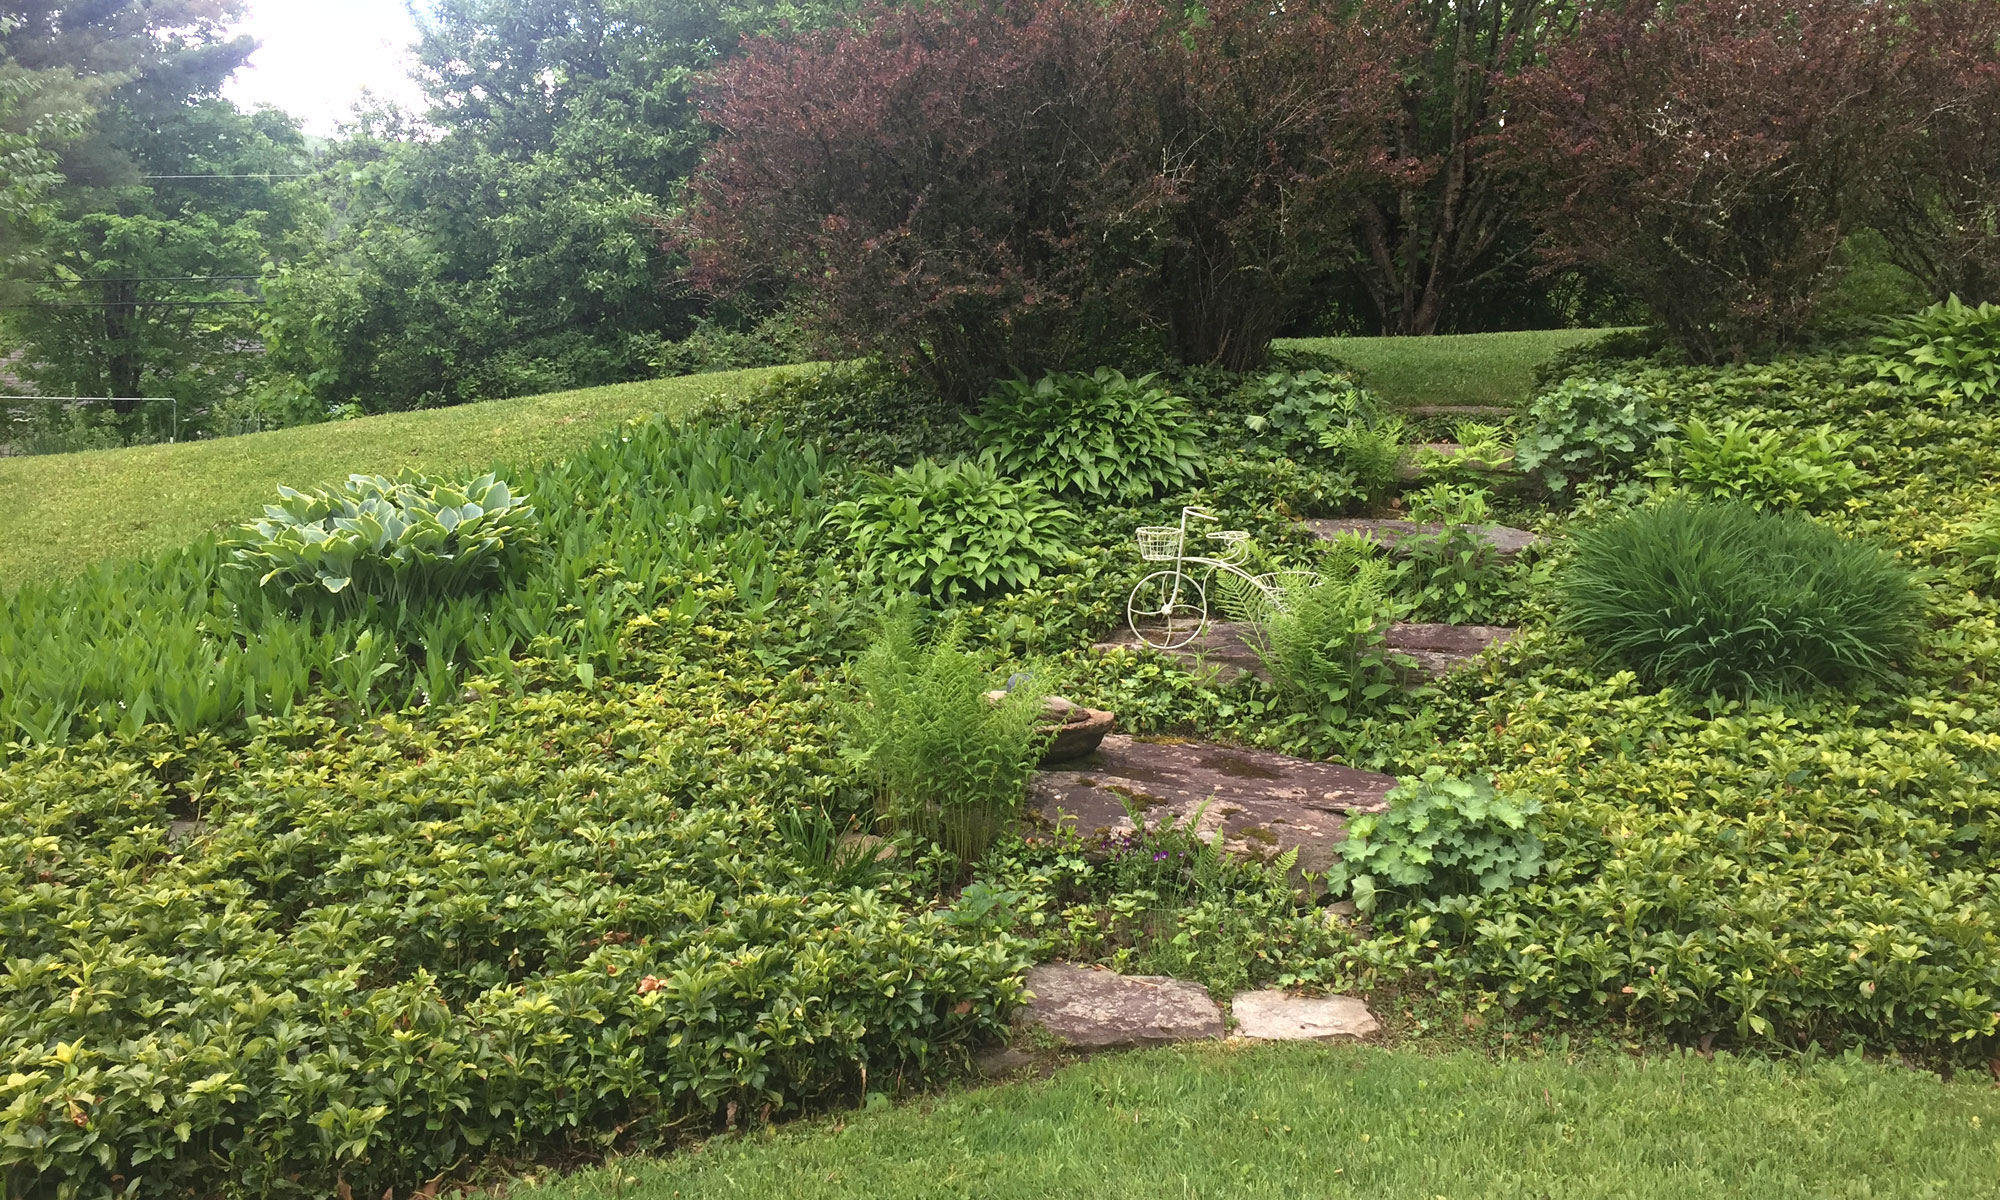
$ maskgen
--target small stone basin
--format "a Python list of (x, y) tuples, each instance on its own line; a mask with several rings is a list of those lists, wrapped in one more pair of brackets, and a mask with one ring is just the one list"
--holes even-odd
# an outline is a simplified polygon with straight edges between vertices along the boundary
[[(1054, 727), (1055, 735), (1040, 761), (1043, 767), (1080, 758), (1095, 752), (1105, 737), (1115, 726), (1115, 714), (1108, 711), (1091, 709), (1078, 706), (1066, 711), (1064, 724)], [(1043, 725), (1043, 731), (1049, 730), (1053, 726)]]

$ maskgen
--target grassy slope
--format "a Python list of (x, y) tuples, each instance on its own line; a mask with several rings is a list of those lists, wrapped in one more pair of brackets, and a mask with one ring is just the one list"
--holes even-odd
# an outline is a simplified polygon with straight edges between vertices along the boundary
[(890, 1200), (963, 1196), (992, 1200), (1124, 1197), (1378, 1197), (1387, 1200), (1493, 1197), (1681, 1200), (1685, 1198), (1924, 1197), (1990, 1195), (2000, 1174), (2000, 1091), (1981, 1081), (1942, 1085), (1934, 1076), (1849, 1062), (1806, 1069), (1749, 1061), (1617, 1060), (1581, 1067), (1550, 1061), (1500, 1063), (1470, 1051), (1440, 1057), (1365, 1048), (1205, 1047), (1101, 1058), (1039, 1083), (966, 1092), (932, 1103), (814, 1123), (787, 1132), (711, 1142), (699, 1152), (658, 1160), (624, 1159), (550, 1185), (509, 1189), (509, 1200), (667, 1200), (671, 1197)]
[(1363, 371), (1368, 386), (1394, 405), (1514, 405), (1527, 397), (1534, 368), (1557, 351), (1599, 335), (1596, 330), (1555, 330), (1406, 338), (1334, 338), (1287, 341), (1280, 344), (1330, 352)]
[(483, 470), (498, 460), (535, 461), (562, 457), (628, 419), (661, 412), (682, 415), (718, 394), (740, 394), (774, 372), (757, 370), (671, 379), (391, 415), (202, 442), (0, 460), (0, 589), (61, 578), (99, 559), (137, 555), (179, 545), (205, 531), (247, 520), (274, 498), (276, 485), (309, 486), (342, 480), (350, 473), (392, 473), (406, 467), (432, 471)]
[[(628, 418), (659, 412), (687, 413), (714, 394), (740, 393), (772, 372), (746, 371), (616, 386), (292, 429), (215, 441), (0, 461), (0, 590), (63, 578), (95, 560), (154, 552), (254, 516), (280, 483), (303, 487), (338, 481), (353, 472), (388, 473), (406, 467), (438, 471), (483, 469), (498, 459), (532, 461), (562, 456)], [(1311, 339), (1288, 344), (1328, 349), (1366, 371), (1369, 384), (1396, 404), (1515, 403), (1525, 396), (1532, 367), (1559, 349), (1595, 335), (1592, 331), (1549, 331), (1417, 338)]]

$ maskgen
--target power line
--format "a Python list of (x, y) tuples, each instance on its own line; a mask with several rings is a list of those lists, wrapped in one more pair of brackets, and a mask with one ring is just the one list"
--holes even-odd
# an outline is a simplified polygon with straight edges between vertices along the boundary
[(0, 310), (30, 310), (35, 309), (100, 308), (186, 307), (191, 308), (248, 305), (266, 305), (268, 301), (257, 299), (209, 301), (159, 301), (149, 300), (86, 302), (56, 302), (0, 305)]
[(307, 171), (296, 174), (286, 174), (286, 172), (264, 172), (264, 174), (244, 174), (244, 176), (137, 176), (143, 180), (309, 180), (319, 172)]
[(87, 284), (106, 284), (164, 282), (242, 281), (261, 279), (260, 275), (210, 275), (204, 276), (104, 278), (79, 278), (36, 281), (36, 286), (79, 286)]

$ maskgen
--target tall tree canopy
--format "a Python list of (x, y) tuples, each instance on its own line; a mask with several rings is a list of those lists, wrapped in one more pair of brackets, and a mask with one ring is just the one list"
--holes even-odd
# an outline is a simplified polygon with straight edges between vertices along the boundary
[(439, 0), (426, 10), (417, 56), (432, 106), (421, 129), (393, 115), (373, 120), (342, 148), (328, 176), (338, 221), (329, 244), (276, 281), (269, 341), (276, 364), (296, 375), (319, 402), (391, 409), (633, 379), (651, 374), (666, 342), (685, 333), (704, 306), (677, 283), (675, 265), (651, 230), (669, 211), (709, 137), (688, 90), (697, 73), (734, 50), (745, 32), (814, 20), (816, 11), (794, 3), (736, 4), (707, 0)]

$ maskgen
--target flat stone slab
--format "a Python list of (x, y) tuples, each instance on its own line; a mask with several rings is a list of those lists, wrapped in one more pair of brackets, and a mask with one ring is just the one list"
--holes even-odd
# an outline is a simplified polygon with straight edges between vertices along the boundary
[(1516, 410), (1510, 407), (1489, 405), (1415, 405), (1402, 410), (1404, 414), (1414, 417), (1449, 417), (1473, 419), (1482, 418), (1505, 418), (1514, 415)]
[(1171, 822), (1231, 852), (1264, 861), (1297, 848), (1297, 870), (1323, 872), (1336, 860), (1336, 849), (1345, 839), (1347, 814), (1384, 811), (1394, 778), (1339, 765), (1306, 761), (1263, 751), (1196, 742), (1148, 742), (1111, 734), (1095, 754), (1061, 768), (1038, 772), (1030, 782), (1027, 803), (1030, 813), (1046, 825), (1069, 824), (1080, 834), (1116, 837), (1138, 832), (1130, 806), (1151, 829)]
[[(1516, 634), (1513, 628), (1496, 626), (1461, 626), (1419, 623), (1397, 623), (1386, 634), (1386, 645), (1415, 659), (1415, 674), (1441, 679), (1493, 645), (1505, 643)], [(1269, 673), (1246, 639), (1241, 623), (1212, 620), (1198, 637), (1182, 648), (1165, 652), (1179, 658), (1197, 673), (1207, 672), (1217, 684), (1230, 685), (1247, 674), (1268, 682)], [(1145, 645), (1127, 628), (1093, 647), (1100, 652), (1116, 649), (1141, 650)]]
[(1400, 623), (1391, 627), (1386, 639), (1389, 648), (1408, 655), (1415, 660), (1417, 671), (1432, 678), (1442, 678), (1480, 655), (1492, 646), (1505, 644), (1515, 636), (1516, 629), (1501, 626)]
[[(1415, 481), (1424, 475), (1424, 450), (1448, 458), (1458, 458), (1464, 453), (1464, 447), (1455, 442), (1434, 442), (1415, 445), (1396, 467), (1396, 477), (1405, 481)], [(1464, 468), (1496, 475), (1516, 471), (1512, 451), (1502, 460), (1477, 460), (1469, 458), (1464, 459)]]
[[(1186, 645), (1165, 653), (1181, 660), (1193, 673), (1210, 675), (1213, 682), (1226, 686), (1249, 674), (1268, 683), (1269, 675), (1261, 660), (1245, 639), (1243, 625), (1236, 622), (1212, 620), (1205, 625), (1201, 633)], [(1118, 649), (1141, 650), (1149, 648), (1127, 627), (1122, 627), (1105, 641), (1097, 643), (1092, 647), (1100, 653)]]
[(1032, 999), (1016, 1020), (1018, 1024), (1038, 1026), (1069, 1047), (1090, 1050), (1161, 1045), (1184, 1041), (1222, 1038), (1225, 1026), (1220, 1010), (1201, 985), (1162, 976), (1123, 976), (1114, 972), (1052, 962), (1029, 970), (1025, 982)]
[[(1301, 522), (1314, 536), (1324, 541), (1331, 541), (1343, 534), (1357, 534), (1378, 542), (1393, 553), (1411, 537), (1441, 534), (1447, 528), (1441, 523), (1422, 523), (1397, 519), (1354, 518), (1350, 519), (1315, 519)], [(1537, 544), (1541, 538), (1532, 532), (1505, 526), (1488, 524), (1468, 527), (1503, 558), (1510, 558)]]
[(1235, 1036), (1256, 1040), (1321, 1041), (1362, 1038), (1377, 1033), (1381, 1027), (1363, 1001), (1353, 997), (1303, 998), (1276, 989), (1242, 993), (1232, 1001), (1231, 1014), (1236, 1024)]

